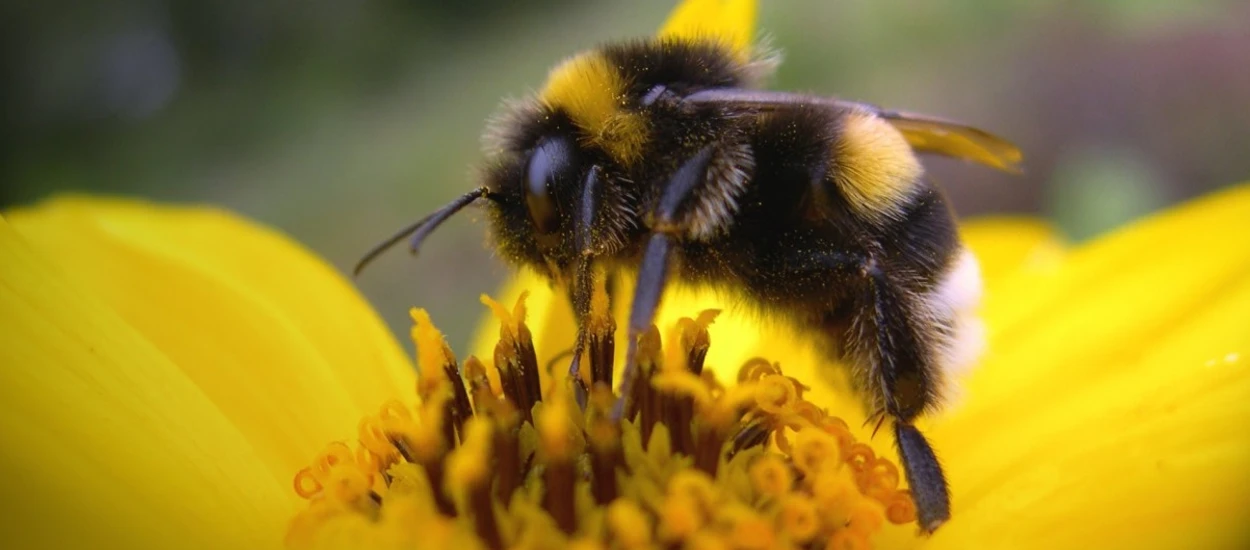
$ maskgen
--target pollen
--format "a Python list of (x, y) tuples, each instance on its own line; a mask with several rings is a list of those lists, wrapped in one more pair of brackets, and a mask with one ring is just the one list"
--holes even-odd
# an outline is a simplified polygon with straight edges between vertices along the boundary
[[(499, 321), (499, 339), (488, 362), (471, 356), (459, 361), (423, 309), (412, 312), (420, 376), (412, 402), (388, 401), (360, 421), (353, 442), (332, 442), (292, 477), (292, 491), (306, 503), (288, 526), (286, 544), (295, 549), (334, 547), (373, 548), (463, 547), (468, 548), (769, 548), (786, 547), (865, 548), (887, 526), (914, 522), (916, 509), (895, 464), (855, 438), (846, 423), (805, 399), (806, 385), (785, 374), (781, 365), (756, 357), (743, 363), (733, 384), (721, 384), (705, 365), (715, 310), (679, 320), (667, 333), (667, 346), (654, 326), (640, 341), (636, 369), (641, 376), (628, 397), (612, 390), (614, 324), (605, 307), (592, 307), (586, 352), (593, 376), (588, 379), (550, 375), (539, 369), (523, 296), (510, 308), (486, 296), (482, 300)], [(618, 399), (626, 398), (626, 417), (616, 421), (610, 412)]]

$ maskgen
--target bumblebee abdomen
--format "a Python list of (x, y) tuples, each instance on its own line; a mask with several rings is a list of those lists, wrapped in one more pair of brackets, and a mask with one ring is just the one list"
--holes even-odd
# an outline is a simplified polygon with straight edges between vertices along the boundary
[(812, 334), (831, 354), (846, 354), (871, 406), (908, 420), (938, 405), (947, 369), (966, 363), (977, 348), (977, 332), (968, 313), (980, 292), (975, 261), (959, 241), (953, 213), (941, 191), (924, 179), (914, 155), (897, 131), (871, 115), (808, 107), (762, 116), (747, 138), (754, 160), (752, 180), (737, 200), (738, 210), (724, 236), (711, 242), (686, 244), (683, 278), (742, 289), (763, 310), (791, 320)]
[(911, 147), (901, 133), (890, 124), (876, 115), (865, 111), (846, 111), (840, 117), (835, 139), (832, 145), (829, 179), (858, 215), (871, 219), (898, 218), (912, 195), (918, 190), (923, 170)]

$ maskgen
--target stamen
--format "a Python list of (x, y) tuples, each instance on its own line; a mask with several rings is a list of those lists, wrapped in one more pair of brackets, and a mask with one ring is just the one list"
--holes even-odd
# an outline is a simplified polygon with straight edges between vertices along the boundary
[(739, 504), (726, 507), (718, 516), (719, 521), (727, 521), (732, 527), (729, 534), (736, 547), (754, 550), (766, 550), (777, 546), (777, 535), (772, 522), (753, 509), (749, 508), (744, 505)]
[(555, 520), (560, 529), (566, 533), (573, 534), (577, 528), (574, 504), (575, 476), (572, 460), (573, 456), (569, 401), (571, 397), (565, 389), (565, 384), (556, 384), (554, 393), (546, 401), (536, 421), (542, 455), (545, 460), (544, 479), (546, 491), (543, 496), (543, 507)]
[(776, 516), (776, 526), (778, 531), (785, 534), (793, 543), (805, 544), (817, 536), (821, 527), (819, 514), (814, 503), (810, 498), (794, 494), (787, 494), (781, 499)]
[(639, 379), (633, 388), (626, 422), (613, 421), (610, 410), (618, 398), (611, 386), (615, 323), (607, 311), (606, 293), (598, 280), (587, 326), (590, 386), (584, 409), (574, 403), (572, 385), (586, 383), (540, 372), (525, 315), (525, 295), (510, 309), (486, 297), (482, 299), (500, 321), (500, 337), (493, 352), (494, 372), (474, 356), (460, 364), (423, 309), (412, 311), (420, 371), (415, 408), (393, 400), (359, 421), (356, 446), (334, 442), (293, 476), (293, 491), (309, 504), (290, 524), (287, 541), (293, 549), (332, 545), (338, 534), (350, 532), (355, 547), (367, 548), (398, 545), (512, 547), (628, 548), (671, 547), (700, 548), (770, 548), (780, 546), (864, 548), (883, 525), (915, 522), (916, 509), (895, 465), (856, 439), (846, 423), (804, 398), (807, 386), (784, 374), (779, 364), (755, 357), (740, 367), (736, 383), (724, 387), (704, 365), (711, 342), (709, 328), (718, 313), (712, 310), (678, 321), (662, 347), (659, 329), (652, 327), (640, 339), (637, 356)]
[(814, 476), (822, 472), (826, 468), (836, 468), (839, 457), (839, 451), (836, 440), (823, 431), (812, 429), (799, 430), (791, 455), (794, 465), (804, 474), (808, 476)]
[(794, 477), (790, 467), (777, 455), (765, 455), (756, 460), (750, 467), (749, 472), (751, 482), (757, 493), (763, 497), (775, 499), (790, 494), (794, 483)]
[(793, 406), (797, 396), (794, 385), (788, 380), (776, 375), (763, 376), (759, 382), (761, 386), (756, 395), (756, 404), (763, 412), (771, 414), (779, 414), (789, 411)]
[(772, 432), (772, 428), (767, 422), (762, 419), (757, 419), (743, 426), (734, 437), (729, 454), (732, 456), (742, 451), (765, 444)]
[(509, 405), (505, 414), (498, 416), (493, 435), (493, 445), (496, 461), (496, 499), (503, 503), (507, 503), (515, 492), (519, 489), (524, 478), (524, 470), (522, 466), (520, 442), (518, 437), (516, 428), (519, 423), (519, 415)]
[(872, 547), (870, 541), (859, 532), (848, 529), (844, 529), (835, 532), (831, 537), (825, 548), (827, 550), (870, 550)]
[(661, 359), (660, 338), (658, 330), (653, 326), (640, 336), (637, 352), (637, 372), (638, 380), (632, 386), (633, 395), (628, 402), (630, 406), (624, 418), (631, 419), (636, 418), (641, 431), (644, 446), (649, 443), (655, 426), (661, 419), (661, 407), (660, 394), (653, 390), (651, 382), (653, 377), (661, 368)]
[[(669, 342), (678, 341), (678, 346), (670, 345), (664, 368), (664, 373), (688, 373), (694, 376), (701, 375), (710, 340), (707, 329), (719, 313), (719, 310), (706, 310), (697, 319), (683, 318), (679, 320), (670, 334)], [(674, 451), (686, 455), (692, 454), (695, 445), (691, 422), (693, 418), (693, 400), (691, 396), (667, 393), (661, 398), (662, 421), (669, 427), (671, 440)]]
[(626, 549), (647, 548), (651, 542), (651, 523), (647, 515), (634, 501), (619, 499), (608, 506), (606, 511), (607, 523), (616, 542)]
[(312, 469), (307, 467), (300, 470), (296, 475), (294, 481), (294, 489), (297, 495), (305, 499), (309, 499), (321, 492), (323, 490), (323, 486), (319, 480), (312, 474)]
[(592, 293), (589, 318), (587, 322), (587, 349), (590, 367), (590, 378), (588, 387), (592, 388), (600, 384), (610, 389), (612, 385), (615, 350), (615, 342), (614, 338), (616, 323), (610, 311), (610, 303), (606, 288), (605, 276), (598, 276)]
[(441, 388), (449, 379), (444, 372), (444, 365), (456, 365), (455, 355), (447, 344), (442, 334), (434, 326), (426, 310), (419, 308), (412, 308), (409, 313), (414, 323), (411, 334), (417, 350), (417, 363), (418, 369), (422, 376), (418, 386), (418, 393), (423, 398)]
[(471, 409), (479, 414), (489, 414), (495, 412), (498, 406), (498, 400), (489, 380), (485, 366), (474, 356), (470, 356), (465, 360), (463, 368), (463, 375), (469, 389), (469, 393), (472, 403)]
[(591, 462), (591, 482), (592, 494), (597, 504), (605, 505), (616, 499), (619, 493), (617, 482), (617, 469), (624, 466), (624, 457), (620, 444), (620, 432), (618, 427), (609, 421), (605, 415), (594, 419), (590, 423), (586, 434), (589, 445)]
[(702, 472), (685, 470), (675, 473), (669, 483), (667, 495), (661, 508), (659, 531), (661, 540), (668, 542), (680, 541), (687, 538), (699, 530), (710, 520), (716, 506), (721, 499), (719, 491), (711, 478)]
[(483, 417), (476, 417), (468, 422), (464, 444), (450, 455), (448, 461), (445, 492), (452, 493), (463, 491), (464, 495), (458, 508), (462, 514), (470, 515), (473, 519), (475, 530), (488, 546), (495, 548), (503, 546), (495, 516), (490, 493), (490, 461), (491, 445), (494, 429), (491, 421)]
[(908, 491), (897, 491), (886, 506), (886, 517), (891, 523), (899, 525), (909, 524), (915, 522), (917, 513), (913, 499)]
[(528, 293), (523, 293), (511, 313), (497, 302), (485, 295), (481, 297), (482, 302), (490, 307), (501, 322), (500, 339), (495, 348), (494, 355), (495, 366), (499, 373), (505, 396), (514, 403), (525, 421), (533, 422), (532, 411), (534, 404), (541, 400), (541, 371), (538, 365), (536, 352), (533, 346), (532, 336), (524, 321), (526, 311), (524, 303)]

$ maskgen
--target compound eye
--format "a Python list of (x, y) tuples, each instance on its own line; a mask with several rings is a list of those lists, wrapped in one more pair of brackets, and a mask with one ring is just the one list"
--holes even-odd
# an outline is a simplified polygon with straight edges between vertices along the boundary
[(549, 139), (541, 142), (530, 157), (526, 179), (526, 201), (531, 219), (538, 233), (545, 234), (555, 230), (559, 220), (559, 212), (552, 192), (559, 180), (563, 179), (571, 166), (572, 148), (566, 139)]

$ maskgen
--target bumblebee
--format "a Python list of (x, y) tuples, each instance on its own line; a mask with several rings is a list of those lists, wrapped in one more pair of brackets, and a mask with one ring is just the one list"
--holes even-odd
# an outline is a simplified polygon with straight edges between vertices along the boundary
[[(1014, 172), (1022, 155), (1013, 145), (984, 131), (952, 121), (821, 96), (761, 90), (756, 86), (775, 64), (773, 54), (753, 54), (748, 35), (720, 32), (678, 10), (658, 37), (607, 44), (565, 60), (552, 70), (544, 87), (532, 97), (508, 104), (488, 128), (481, 185), (374, 248), (356, 270), (386, 248), (410, 236), (413, 250), (446, 219), (480, 198), (488, 211), (495, 249), (510, 264), (531, 268), (568, 289), (576, 315), (586, 319), (595, 270), (637, 273), (630, 311), (627, 361), (619, 395), (630, 396), (637, 338), (651, 324), (666, 285), (675, 282), (735, 287), (763, 312), (790, 320), (826, 350), (831, 361), (847, 362), (874, 417), (889, 418), (923, 531), (932, 532), (950, 517), (949, 489), (933, 449), (912, 422), (938, 407), (945, 373), (965, 361), (972, 336), (963, 320), (980, 293), (977, 262), (959, 240), (954, 216), (941, 190), (926, 179), (916, 153), (935, 153)], [(571, 370), (577, 371), (585, 334), (578, 338)]]

